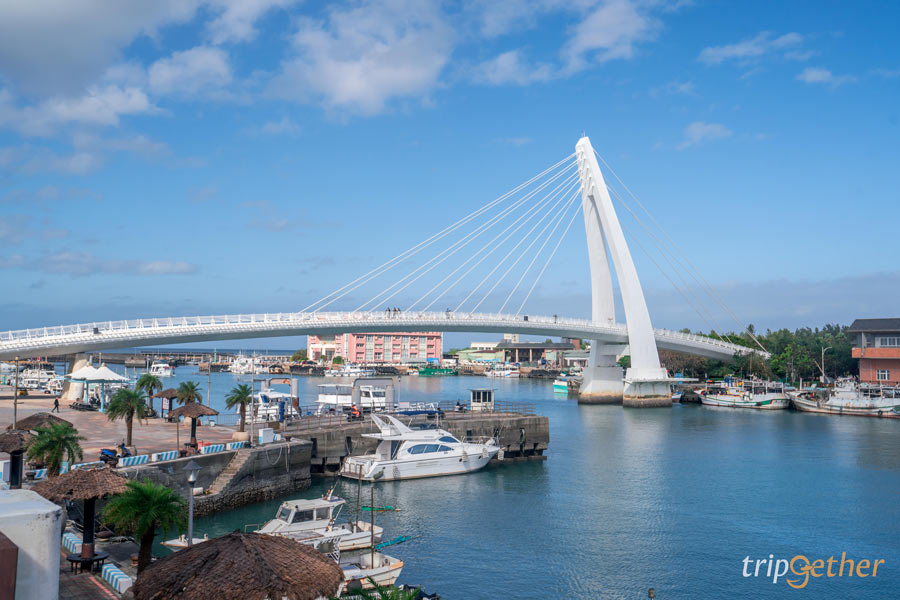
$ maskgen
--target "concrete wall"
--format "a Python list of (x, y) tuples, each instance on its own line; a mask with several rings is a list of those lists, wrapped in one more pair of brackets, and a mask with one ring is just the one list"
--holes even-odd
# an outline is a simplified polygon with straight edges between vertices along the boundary
[[(202, 495), (195, 497), (195, 513), (200, 516), (265, 500), (284, 494), (305, 489), (310, 483), (310, 457), (312, 444), (301, 440), (293, 440), (249, 449), (250, 456), (241, 468), (235, 473), (227, 487), (220, 494)], [(199, 455), (166, 462), (118, 469), (132, 479), (148, 479), (175, 489), (179, 494), (186, 496), (188, 492), (187, 475), (183, 467), (193, 458), (201, 467), (195, 486), (207, 490), (238, 453), (233, 451), (206, 455)]]
[(44, 600), (58, 598), (59, 588), (60, 541), (62, 533), (62, 512), (61, 508), (29, 490), (0, 491), (0, 529), (18, 548), (17, 577), (15, 600)]

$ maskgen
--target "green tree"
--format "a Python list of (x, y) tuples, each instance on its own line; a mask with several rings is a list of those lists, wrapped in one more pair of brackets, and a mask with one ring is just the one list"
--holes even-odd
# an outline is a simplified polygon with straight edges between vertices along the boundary
[(149, 373), (145, 373), (140, 376), (135, 385), (135, 390), (146, 394), (147, 398), (147, 405), (149, 406), (151, 413), (153, 410), (153, 395), (162, 389), (163, 385), (160, 379), (156, 376)]
[(302, 362), (308, 360), (308, 351), (305, 349), (299, 349), (292, 355), (290, 360), (293, 362)]
[(137, 571), (139, 573), (150, 564), (152, 557), (152, 547), (157, 527), (166, 530), (183, 528), (186, 523), (186, 501), (169, 488), (146, 479), (142, 482), (128, 480), (126, 492), (111, 497), (103, 512), (105, 521), (117, 528), (131, 532), (140, 539)]
[(180, 384), (177, 390), (177, 400), (183, 405), (192, 402), (202, 402), (203, 398), (200, 392), (199, 383), (192, 381), (185, 381)]
[(341, 356), (337, 355), (332, 358), (332, 364), (335, 365), (339, 365), (343, 364), (343, 359)]
[(225, 398), (226, 405), (229, 409), (239, 406), (240, 420), (240, 432), (245, 432), (246, 414), (247, 406), (252, 403), (252, 390), (250, 386), (246, 384), (241, 384), (234, 387)]
[(68, 423), (50, 425), (50, 427), (36, 429), (37, 435), (29, 446), (27, 451), (29, 459), (43, 463), (46, 467), (48, 477), (58, 477), (63, 461), (67, 458), (69, 463), (73, 464), (82, 459), (83, 454), (79, 441), (87, 438), (78, 435), (78, 431)]
[(119, 419), (124, 419), (126, 424), (127, 433), (126, 440), (126, 446), (132, 446), (132, 441), (133, 421), (136, 416), (139, 419), (145, 418), (148, 413), (148, 408), (143, 398), (139, 392), (126, 388), (120, 388), (113, 395), (107, 407), (106, 412), (107, 418), (111, 421)]
[(371, 577), (367, 577), (372, 589), (357, 589), (347, 590), (342, 594), (341, 598), (349, 599), (370, 600), (414, 600), (418, 597), (421, 588), (402, 590), (394, 586), (383, 586), (379, 584)]
[(623, 355), (617, 362), (618, 365), (623, 368), (626, 369), (630, 368), (631, 364), (631, 359), (629, 355)]

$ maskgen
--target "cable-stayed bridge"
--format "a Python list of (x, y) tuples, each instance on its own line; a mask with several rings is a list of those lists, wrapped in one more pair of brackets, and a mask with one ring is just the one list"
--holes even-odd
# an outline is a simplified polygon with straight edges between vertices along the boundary
[[(622, 205), (663, 258), (659, 261), (647, 254), (688, 305), (715, 331), (714, 317), (708, 305), (720, 307), (734, 320), (740, 323), (671, 238), (583, 137), (573, 154), (412, 247), (297, 312), (121, 320), (0, 332), (0, 359), (73, 354), (124, 347), (309, 334), (421, 331), (514, 333), (593, 340), (581, 392), (583, 398), (641, 406), (670, 405), (669, 378), (659, 361), (658, 347), (723, 360), (752, 349), (725, 340), (653, 328), (638, 275), (612, 197)], [(590, 271), (591, 319), (530, 315), (524, 309), (579, 214), (584, 221)], [(613, 272), (616, 277), (624, 311), (625, 324), (616, 322)], [(615, 359), (627, 349), (632, 365), (624, 374)], [(604, 177), (598, 157), (619, 185), (611, 185)], [(351, 310), (335, 310), (339, 305), (366, 299)], [(629, 231), (630, 238), (646, 253), (646, 247)], [(440, 251), (423, 260), (429, 247)], [(689, 288), (704, 291), (706, 301)], [(490, 313), (485, 308), (500, 306)]]

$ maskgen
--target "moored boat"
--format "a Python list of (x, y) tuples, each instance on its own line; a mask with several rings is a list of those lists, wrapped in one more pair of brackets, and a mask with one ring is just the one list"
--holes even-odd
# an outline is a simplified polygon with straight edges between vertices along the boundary
[(554, 393), (558, 393), (563, 394), (568, 393), (568, 388), (569, 384), (566, 376), (560, 376), (554, 380), (553, 385), (553, 389)]
[(834, 387), (810, 390), (800, 390), (789, 393), (791, 401), (796, 409), (800, 411), (827, 414), (892, 418), (900, 418), (900, 388), (873, 385), (859, 384), (852, 378), (842, 378), (837, 381)]
[(335, 523), (341, 508), (347, 501), (335, 495), (323, 498), (308, 500), (302, 499), (285, 501), (280, 506), (275, 517), (258, 529), (259, 533), (288, 537), (303, 542), (313, 539), (340, 537), (339, 549), (343, 551), (363, 549), (371, 547), (373, 542), (377, 544), (381, 541), (383, 529), (376, 525), (373, 532), (373, 525), (362, 520), (346, 523)]
[(169, 377), (174, 376), (174, 369), (168, 362), (156, 360), (152, 363), (149, 370), (149, 374), (158, 377)]
[(726, 377), (723, 382), (707, 386), (707, 388), (699, 392), (700, 400), (703, 405), (735, 408), (745, 408), (761, 410), (776, 410), (785, 409), (790, 406), (790, 399), (784, 389), (784, 384), (780, 382), (753, 380), (746, 380), (730, 377)]
[(372, 580), (379, 586), (392, 586), (398, 579), (404, 565), (403, 561), (380, 552), (363, 552), (354, 556), (341, 556), (338, 563), (343, 571), (348, 588), (352, 588), (358, 585), (365, 589), (373, 589)]

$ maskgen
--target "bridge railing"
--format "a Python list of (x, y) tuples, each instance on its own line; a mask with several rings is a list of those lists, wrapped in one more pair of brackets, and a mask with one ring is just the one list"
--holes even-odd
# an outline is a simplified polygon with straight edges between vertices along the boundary
[[(174, 333), (190, 333), (193, 328), (220, 328), (233, 331), (276, 328), (280, 326), (308, 323), (329, 324), (349, 327), (368, 322), (375, 324), (390, 323), (414, 325), (418, 322), (428, 323), (433, 328), (435, 322), (465, 323), (470, 325), (519, 322), (526, 328), (549, 325), (592, 330), (602, 333), (620, 333), (624, 325), (595, 323), (587, 319), (553, 316), (527, 315), (515, 315), (499, 313), (472, 313), (445, 311), (395, 313), (384, 311), (366, 312), (272, 313), (153, 318), (96, 322), (0, 332), (0, 342), (18, 342), (70, 336), (88, 336), (114, 334), (123, 338), (140, 337), (140, 333), (170, 330)], [(743, 347), (713, 338), (657, 328), (656, 332), (664, 337), (707, 346), (715, 346), (732, 351), (748, 350)]]

